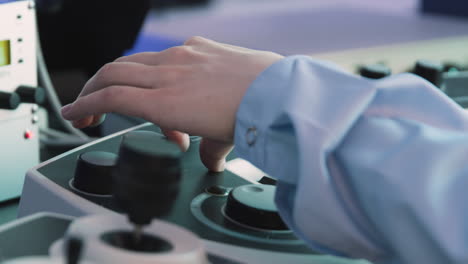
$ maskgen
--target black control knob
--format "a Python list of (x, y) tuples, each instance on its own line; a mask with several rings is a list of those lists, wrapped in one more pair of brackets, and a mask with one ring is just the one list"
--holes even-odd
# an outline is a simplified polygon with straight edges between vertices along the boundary
[(17, 108), (20, 103), (20, 98), (18, 94), (16, 93), (11, 93), (0, 91), (0, 109), (4, 109), (13, 110)]
[(90, 194), (107, 195), (112, 194), (112, 172), (117, 160), (117, 155), (113, 153), (101, 151), (91, 151), (79, 155), (73, 181), (73, 186), (79, 190)]
[(391, 69), (388, 67), (382, 64), (373, 64), (369, 65), (366, 65), (359, 68), (359, 74), (364, 77), (372, 79), (378, 79), (386, 77), (391, 75)]
[(274, 202), (274, 198), (276, 187), (271, 185), (259, 185), (253, 184), (251, 185), (246, 185), (237, 187), (230, 192), (225, 208), (225, 212), (228, 217), (236, 222), (252, 227), (261, 229), (274, 230), (284, 230), (288, 229), (280, 217)]
[(36, 87), (28, 86), (22, 85), (24, 86), (19, 86), (16, 91), (16, 92), (20, 97), (22, 102), (39, 104), (43, 104), (45, 100), (45, 93), (44, 89), (40, 87)]
[(418, 61), (417, 61), (414, 68), (413, 73), (425, 79), (433, 84), (438, 87), (440, 86), (442, 77), (443, 69), (444, 71), (444, 66), (440, 63), (435, 62), (427, 60), (420, 60)]
[(116, 201), (120, 206), (128, 215), (131, 222), (138, 225), (145, 225), (150, 223), (153, 218), (167, 214), (172, 207), (172, 204), (176, 198), (178, 193), (179, 183), (181, 179), (181, 151), (177, 145), (169, 141), (163, 136), (154, 132), (146, 131), (133, 131), (124, 135), (122, 141), (119, 152), (119, 157), (113, 175), (114, 185), (113, 193)]

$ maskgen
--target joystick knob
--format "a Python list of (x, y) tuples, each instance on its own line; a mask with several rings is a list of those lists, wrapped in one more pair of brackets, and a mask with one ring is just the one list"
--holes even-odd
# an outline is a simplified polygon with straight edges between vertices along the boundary
[(148, 225), (154, 217), (165, 215), (171, 208), (172, 204), (178, 193), (179, 184), (181, 177), (181, 151), (177, 145), (167, 140), (162, 135), (149, 131), (132, 131), (123, 136), (123, 139), (120, 147), (119, 156), (113, 175), (114, 185), (113, 191), (116, 201), (124, 211), (128, 214), (130, 221), (136, 225)]
[(20, 97), (22, 102), (40, 104), (44, 103), (45, 99), (45, 93), (44, 89), (40, 87), (36, 87), (28, 86), (22, 85), (24, 86), (19, 86), (16, 91), (16, 92)]
[(262, 185), (252, 184), (250, 185), (246, 185), (234, 188), (229, 194), (225, 210), (226, 215), (233, 220), (244, 225), (256, 228), (274, 230), (286, 230), (287, 228), (279, 215), (275, 204), (274, 203), (274, 198), (276, 187), (271, 185)]
[(108, 152), (100, 151), (92, 151), (90, 152), (86, 152), (79, 155), (73, 181), (73, 186), (79, 190), (90, 194), (107, 195), (112, 194), (112, 170), (115, 165), (117, 159), (117, 155)]
[(4, 92), (0, 91), (0, 109), (4, 109), (13, 110), (17, 108), (20, 103), (20, 98), (18, 94), (16, 93), (12, 93)]
[(391, 69), (388, 67), (382, 64), (373, 64), (369, 65), (366, 65), (359, 68), (359, 74), (364, 77), (372, 79), (380, 79), (388, 76), (391, 75)]
[(443, 70), (444, 68), (442, 64), (436, 62), (425, 60), (420, 60), (418, 61), (417, 61), (413, 71), (413, 73), (425, 79), (433, 84), (438, 87), (440, 86)]

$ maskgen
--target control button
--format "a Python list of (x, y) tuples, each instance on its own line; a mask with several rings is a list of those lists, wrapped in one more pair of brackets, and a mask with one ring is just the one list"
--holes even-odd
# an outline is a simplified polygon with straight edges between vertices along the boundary
[(463, 67), (457, 63), (447, 62), (443, 64), (443, 72), (448, 72), (450, 73), (463, 71)]
[(112, 194), (112, 170), (114, 167), (117, 159), (117, 155), (112, 153), (101, 151), (91, 151), (79, 155), (72, 186), (79, 190), (90, 194), (107, 195)]
[(32, 105), (31, 109), (31, 113), (34, 114), (38, 112), (39, 110), (39, 106), (34, 104), (35, 105)]
[(20, 103), (20, 98), (18, 94), (16, 93), (11, 93), (0, 91), (0, 109), (6, 109), (13, 110), (17, 108)]
[(230, 189), (223, 186), (218, 185), (214, 185), (205, 189), (205, 192), (212, 195), (219, 196), (226, 196), (230, 193), (229, 192)]
[(262, 184), (269, 185), (276, 185), (277, 181), (276, 179), (266, 176), (263, 176), (258, 182)]
[(250, 127), (247, 129), (246, 136), (246, 142), (248, 146), (253, 146), (255, 143), (257, 139), (257, 128), (255, 127)]
[(280, 217), (274, 202), (274, 198), (276, 187), (271, 185), (263, 185), (251, 184), (237, 187), (230, 192), (225, 209), (226, 216), (234, 221), (250, 227), (262, 229), (275, 230), (286, 230), (288, 229)]
[(31, 122), (33, 123), (31, 124), (37, 124), (39, 121), (39, 117), (37, 115), (33, 115), (32, 118)]
[(388, 67), (382, 64), (373, 64), (369, 65), (366, 65), (359, 68), (359, 74), (364, 77), (372, 79), (380, 79), (388, 76), (391, 75), (391, 69)]
[(413, 73), (425, 79), (433, 84), (438, 87), (440, 86), (441, 82), (442, 75), (444, 68), (442, 64), (436, 62), (425, 60), (421, 60), (417, 61), (413, 71)]
[(113, 175), (114, 185), (113, 192), (115, 200), (127, 215), (132, 223), (140, 225), (149, 224), (154, 217), (161, 216), (168, 213), (177, 197), (182, 174), (181, 163), (182, 152), (177, 145), (167, 140), (163, 135), (149, 131), (133, 131), (124, 135), (122, 141), (119, 152), (119, 157)]
[(44, 89), (40, 87), (36, 87), (28, 86), (22, 85), (24, 86), (20, 86), (16, 89), (16, 93), (20, 96), (22, 102), (40, 104), (44, 103), (45, 99), (45, 93)]
[(27, 139), (32, 139), (34, 137), (34, 133), (32, 131), (28, 130), (24, 132), (24, 138)]

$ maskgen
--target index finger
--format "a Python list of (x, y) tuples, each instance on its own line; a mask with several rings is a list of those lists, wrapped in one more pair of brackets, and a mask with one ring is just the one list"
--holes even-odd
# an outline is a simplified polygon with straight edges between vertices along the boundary
[[(146, 119), (149, 105), (153, 110), (158, 104), (158, 92), (161, 90), (150, 90), (136, 87), (122, 86), (111, 86), (87, 95), (80, 97), (73, 103), (67, 106), (62, 109), (62, 115), (65, 119), (73, 121), (87, 118), (91, 116), (96, 116), (107, 113), (112, 112), (139, 117)], [(153, 118), (158, 116), (158, 113), (150, 113)], [(152, 93), (151, 97), (148, 96), (150, 91)]]

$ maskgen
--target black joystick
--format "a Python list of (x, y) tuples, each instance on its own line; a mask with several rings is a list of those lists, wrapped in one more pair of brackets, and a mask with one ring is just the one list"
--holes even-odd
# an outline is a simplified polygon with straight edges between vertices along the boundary
[(20, 98), (18, 94), (13, 92), (14, 93), (11, 93), (0, 91), (0, 109), (4, 109), (13, 110), (17, 108), (20, 103)]
[(359, 68), (359, 74), (364, 77), (372, 79), (380, 79), (388, 76), (391, 75), (391, 69), (388, 67), (382, 64), (373, 64), (369, 65), (366, 65)]
[(108, 195), (112, 194), (112, 170), (114, 167), (117, 159), (117, 155), (109, 152), (99, 151), (91, 151), (79, 155), (73, 183), (73, 187), (89, 194)]
[(274, 203), (274, 198), (276, 187), (271, 185), (261, 185), (253, 184), (251, 185), (246, 185), (234, 188), (230, 193), (225, 208), (225, 213), (227, 217), (236, 222), (254, 228), (272, 230), (286, 230), (288, 229), (280, 217), (275, 204)]
[(425, 79), (433, 84), (438, 87), (440, 87), (441, 82), (442, 78), (442, 74), (445, 67), (441, 64), (436, 62), (425, 60), (420, 60), (418, 61), (417, 61), (413, 71), (413, 73)]
[(23, 85), (17, 88), (16, 92), (20, 97), (22, 102), (39, 104), (43, 104), (45, 100), (45, 92), (43, 88), (39, 87), (35, 87)]
[(173, 202), (176, 198), (178, 193), (179, 183), (181, 179), (181, 151), (177, 145), (167, 140), (162, 135), (149, 131), (135, 131), (124, 134), (120, 148), (118, 161), (113, 172), (113, 191), (114, 197), (119, 205), (128, 215), (129, 219), (135, 226), (135, 236), (141, 236), (141, 226), (149, 224), (153, 218), (165, 215), (170, 211)]

